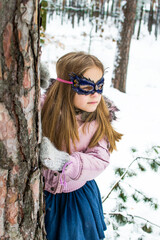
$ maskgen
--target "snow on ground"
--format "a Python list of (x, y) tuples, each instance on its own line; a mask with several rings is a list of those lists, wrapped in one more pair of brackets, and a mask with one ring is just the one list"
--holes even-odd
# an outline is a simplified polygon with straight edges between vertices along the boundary
[[(111, 165), (96, 179), (100, 189), (102, 196), (106, 195), (110, 189), (111, 184), (116, 181), (117, 177), (114, 173), (114, 167), (122, 167), (126, 168), (133, 159), (133, 155), (131, 151), (132, 146), (139, 151), (139, 156), (144, 156), (145, 150), (155, 145), (160, 145), (160, 110), (159, 106), (160, 100), (160, 49), (159, 38), (156, 42), (153, 35), (149, 35), (144, 26), (140, 36), (140, 41), (136, 40), (136, 32), (132, 40), (130, 54), (127, 81), (127, 93), (122, 93), (111, 87), (111, 81), (116, 43), (117, 31), (110, 20), (104, 27), (104, 32), (95, 33), (87, 19), (84, 25), (81, 21), (79, 26), (75, 24), (76, 28), (73, 29), (68, 19), (61, 25), (60, 17), (54, 15), (53, 19), (48, 20), (46, 32), (45, 43), (42, 49), (42, 60), (48, 62), (50, 71), (52, 77), (56, 77), (55, 68), (55, 64), (58, 58), (71, 51), (88, 51), (90, 39), (91, 40), (90, 53), (96, 55), (103, 63), (106, 68), (108, 67), (108, 73), (105, 74), (105, 82), (104, 95), (112, 99), (121, 111), (117, 114), (118, 120), (114, 123), (114, 127), (120, 132), (124, 134), (122, 141), (117, 144), (118, 150), (111, 155)], [(132, 183), (135, 188), (142, 189), (145, 194), (150, 197), (159, 198), (160, 205), (160, 197), (158, 184), (160, 181), (160, 174), (149, 170), (148, 172), (133, 178)], [(160, 211), (155, 211), (145, 207), (141, 204), (136, 205), (131, 199), (128, 212), (137, 215), (142, 216), (156, 224), (160, 225), (159, 222)], [(120, 233), (120, 239), (129, 239), (133, 240), (138, 238), (142, 233), (139, 229), (128, 224)], [(104, 212), (110, 212), (115, 203), (114, 195), (112, 196), (103, 204)], [(145, 235), (145, 240), (159, 240), (158, 233)], [(106, 239), (114, 239), (112, 233), (113, 230), (109, 225)], [(136, 163), (134, 163), (132, 168), (136, 168)], [(92, 38), (88, 37), (91, 33)], [(159, 230), (157, 227), (155, 232)]]

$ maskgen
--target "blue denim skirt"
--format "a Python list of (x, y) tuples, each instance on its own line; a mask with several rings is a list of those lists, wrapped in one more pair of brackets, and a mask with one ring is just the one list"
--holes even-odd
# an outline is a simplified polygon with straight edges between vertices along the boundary
[(45, 196), (46, 209), (45, 222), (45, 226), (47, 234), (47, 239), (50, 240), (99, 240), (104, 238), (104, 231), (106, 230), (106, 226), (104, 220), (101, 197), (98, 187), (95, 181), (93, 180), (87, 182), (84, 186), (77, 190), (69, 193), (62, 193), (54, 195), (46, 191), (44, 192)]

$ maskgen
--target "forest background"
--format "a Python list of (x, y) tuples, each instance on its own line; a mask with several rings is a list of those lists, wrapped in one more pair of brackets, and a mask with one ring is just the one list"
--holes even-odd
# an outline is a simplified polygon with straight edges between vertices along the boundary
[[(159, 79), (160, 73), (158, 65), (160, 49), (159, 42), (159, 20), (160, 2), (156, 1), (137, 1), (135, 15), (133, 15), (134, 20), (133, 29), (128, 19), (126, 19), (125, 12), (127, 1), (113, 0), (108, 1), (42, 1), (42, 26), (41, 30), (42, 60), (48, 64), (52, 77), (56, 77), (55, 64), (57, 59), (64, 54), (70, 51), (76, 51), (80, 50), (88, 52), (95, 55), (100, 58), (107, 70), (105, 75), (106, 81), (104, 91), (105, 96), (113, 100), (120, 110), (118, 114), (118, 120), (114, 125), (118, 130), (120, 129), (124, 134), (123, 140), (118, 145), (118, 151), (112, 154), (110, 167), (99, 177), (96, 179), (101, 191), (108, 230), (106, 233), (106, 239), (143, 239), (147, 240), (152, 239), (158, 240), (160, 236), (160, 224), (157, 215), (160, 213), (159, 208), (159, 191), (157, 192), (157, 184), (160, 179), (159, 172), (160, 158), (159, 149), (160, 119), (158, 107), (159, 95)], [(122, 70), (120, 78), (124, 82), (123, 86), (114, 84), (116, 72), (119, 64), (124, 69), (124, 63), (119, 61), (127, 52), (126, 47), (123, 54), (120, 50), (120, 43), (118, 47), (118, 41), (122, 42), (122, 48), (130, 37), (126, 34), (131, 30), (131, 42), (126, 44), (129, 44), (128, 62), (126, 73)], [(127, 25), (127, 28), (123, 38), (122, 33)], [(135, 10), (130, 8), (130, 13)], [(122, 25), (126, 20), (126, 26)]]

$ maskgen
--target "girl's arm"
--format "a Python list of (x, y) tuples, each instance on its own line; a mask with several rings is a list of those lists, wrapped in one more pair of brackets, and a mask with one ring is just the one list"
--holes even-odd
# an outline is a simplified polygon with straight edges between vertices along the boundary
[(108, 150), (107, 144), (108, 144), (103, 138), (95, 147), (89, 148), (84, 152), (74, 152), (74, 153), (70, 155), (70, 160), (71, 164), (66, 168), (65, 172), (66, 178), (67, 176), (67, 181), (74, 180), (81, 181), (88, 181), (93, 179), (99, 175), (108, 166), (109, 162), (110, 154)]
[(83, 152), (75, 152), (70, 155), (66, 152), (57, 150), (53, 144), (52, 144), (48, 138), (44, 137), (43, 136), (40, 151), (40, 158), (43, 165), (44, 166), (54, 171), (61, 171), (62, 169), (62, 178), (64, 173), (67, 180), (68, 181), (88, 181), (93, 179), (96, 177), (108, 166), (109, 162), (110, 154), (108, 150), (108, 143), (103, 139), (97, 143), (96, 147), (88, 148)]

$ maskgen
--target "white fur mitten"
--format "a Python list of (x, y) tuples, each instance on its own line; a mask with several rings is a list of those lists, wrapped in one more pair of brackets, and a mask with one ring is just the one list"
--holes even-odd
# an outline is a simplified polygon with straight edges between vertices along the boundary
[(43, 165), (49, 169), (56, 171), (60, 171), (62, 170), (65, 163), (69, 161), (69, 154), (63, 151), (60, 151), (55, 148), (55, 147), (47, 137), (43, 137), (42, 140), (40, 148), (40, 159)]

